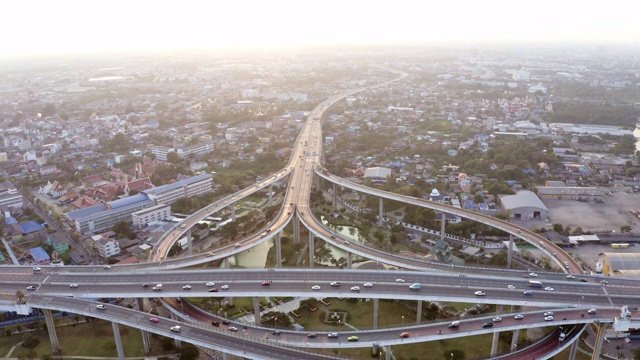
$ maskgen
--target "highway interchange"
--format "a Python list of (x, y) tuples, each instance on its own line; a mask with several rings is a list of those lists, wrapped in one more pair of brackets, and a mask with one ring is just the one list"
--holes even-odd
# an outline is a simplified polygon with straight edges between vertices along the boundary
[[(554, 325), (559, 323), (611, 322), (616, 311), (608, 308), (623, 305), (639, 306), (640, 287), (630, 282), (612, 279), (607, 286), (589, 278), (588, 283), (566, 279), (564, 274), (542, 274), (538, 279), (554, 287), (554, 291), (534, 290), (531, 296), (521, 294), (529, 285), (521, 273), (487, 269), (482, 270), (492, 276), (462, 276), (434, 271), (424, 272), (427, 267), (445, 269), (441, 264), (431, 264), (421, 260), (400, 257), (337, 238), (310, 213), (309, 198), (314, 173), (340, 185), (385, 198), (452, 213), (497, 227), (540, 247), (550, 256), (556, 252), (558, 264), (568, 261), (572, 273), (579, 273), (579, 267), (570, 256), (543, 238), (509, 223), (476, 213), (363, 187), (320, 172), (317, 164), (322, 153), (320, 119), (325, 110), (343, 98), (366, 89), (362, 88), (337, 95), (323, 102), (312, 111), (295, 145), (289, 163), (284, 169), (250, 188), (231, 195), (195, 213), (166, 233), (153, 250), (148, 264), (106, 270), (94, 267), (51, 268), (45, 266), (41, 272), (33, 272), (28, 268), (0, 267), (0, 291), (6, 295), (21, 290), (27, 294), (30, 305), (46, 307), (55, 304), (61, 309), (102, 314), (103, 318), (127, 324), (132, 318), (127, 309), (118, 319), (113, 305), (103, 312), (83, 300), (59, 297), (71, 296), (75, 298), (122, 297), (153, 297), (161, 295), (142, 284), (163, 283), (162, 296), (288, 296), (357, 297), (453, 301), (470, 301), (495, 304), (516, 304), (532, 306), (574, 306), (567, 309), (553, 311), (568, 319), (545, 322), (536, 314), (517, 321), (508, 315), (490, 329), (481, 328), (487, 318), (469, 319), (458, 331), (443, 336), (460, 336), (532, 326)], [(161, 271), (187, 264), (215, 260), (243, 251), (273, 236), (295, 216), (317, 236), (337, 246), (363, 256), (423, 272), (399, 271), (310, 270), (290, 269), (256, 270)], [(164, 259), (170, 247), (200, 220), (289, 175), (289, 183), (281, 211), (271, 224), (257, 234), (215, 250), (213, 257), (203, 254), (181, 259)], [(356, 348), (374, 343), (392, 344), (433, 340), (443, 323), (411, 326), (411, 337), (403, 340), (398, 337), (399, 329), (358, 332), (359, 342), (347, 344)], [(186, 341), (198, 343), (199, 331), (213, 331), (221, 337), (215, 344), (232, 352), (246, 346), (247, 341), (265, 341), (270, 329), (249, 329), (251, 336), (241, 335), (242, 347), (235, 335), (211, 326), (193, 325), (193, 329), (178, 334)], [(327, 337), (307, 338), (306, 333), (284, 332), (278, 341), (292, 345), (318, 347), (335, 346)], [(157, 333), (167, 332), (168, 325), (158, 329), (146, 322), (148, 315), (138, 314), (140, 322), (132, 325)], [(230, 289), (211, 292), (204, 284), (209, 281), (227, 285)], [(597, 317), (581, 317), (587, 306), (598, 306)], [(268, 358), (296, 358), (286, 349), (280, 349), (278, 354)], [(424, 286), (418, 291), (409, 289), (409, 284), (419, 282)], [(264, 346), (272, 351), (279, 347), (268, 340)], [(478, 297), (472, 294), (478, 290), (486, 291), (486, 296)], [(350, 290), (351, 286), (360, 286), (359, 294)], [(338, 287), (329, 286), (331, 281), (341, 281)], [(270, 286), (262, 286), (263, 279), (272, 281)], [(193, 285), (191, 291), (181, 288), (187, 284)], [(366, 281), (374, 285), (370, 288), (363, 287)], [(25, 290), (28, 285), (34, 286), (37, 290)], [(321, 290), (311, 290), (313, 285), (319, 285)], [(78, 288), (69, 288), (72, 283), (78, 284)], [(508, 285), (514, 285), (517, 289), (507, 289)], [(470, 268), (455, 268), (457, 272)], [(407, 75), (403, 73), (396, 81)]]

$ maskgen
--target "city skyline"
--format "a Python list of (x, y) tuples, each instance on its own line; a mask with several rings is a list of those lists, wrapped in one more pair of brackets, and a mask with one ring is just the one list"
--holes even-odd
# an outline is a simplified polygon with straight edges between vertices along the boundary
[(344, 3), (329, 0), (315, 5), (287, 0), (272, 2), (246, 1), (241, 4), (192, 1), (178, 3), (142, 1), (129, 3), (117, 0), (110, 2), (108, 7), (74, 0), (54, 1), (16, 2), (6, 5), (8, 17), (0, 26), (5, 38), (0, 57), (97, 51), (232, 48), (273, 48), (307, 46), (378, 44), (510, 42), (560, 43), (565, 42), (586, 43), (635, 44), (640, 38), (640, 26), (633, 22), (633, 12), (623, 10), (630, 2), (624, 1), (613, 7), (575, 1), (554, 2), (543, 1), (530, 6), (499, 0), (479, 2), (461, 1), (448, 4), (411, 1), (396, 3), (355, 1)]

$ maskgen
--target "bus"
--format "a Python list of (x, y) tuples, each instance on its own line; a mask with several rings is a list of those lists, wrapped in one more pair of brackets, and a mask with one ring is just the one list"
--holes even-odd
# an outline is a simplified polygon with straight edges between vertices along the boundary
[(612, 243), (611, 246), (611, 248), (616, 249), (625, 249), (629, 247), (629, 244), (627, 243)]
[(539, 281), (534, 280), (530, 280), (529, 282), (529, 286), (532, 287), (539, 287), (539, 288), (543, 287), (543, 284)]

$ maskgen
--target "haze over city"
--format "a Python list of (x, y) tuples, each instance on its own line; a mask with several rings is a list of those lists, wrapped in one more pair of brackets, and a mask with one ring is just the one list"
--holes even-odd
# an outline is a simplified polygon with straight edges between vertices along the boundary
[(615, 2), (615, 6), (593, 1), (539, 1), (534, 4), (502, 0), (480, 1), (337, 1), (305, 2), (289, 0), (273, 1), (212, 2), (198, 1), (132, 1), (89, 2), (76, 0), (38, 1), (15, 1), (3, 4), (5, 17), (0, 25), (0, 31), (4, 35), (0, 56), (137, 49), (151, 49), (224, 48), (302, 46), (345, 44), (393, 44), (448, 42), (526, 42), (635, 43), (640, 37), (640, 28), (629, 8), (633, 5), (632, 1)]

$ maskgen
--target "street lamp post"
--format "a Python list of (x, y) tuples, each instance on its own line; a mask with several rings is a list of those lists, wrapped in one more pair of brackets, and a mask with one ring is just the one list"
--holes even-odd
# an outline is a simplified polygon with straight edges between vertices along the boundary
[(401, 316), (402, 320), (402, 328), (404, 325), (404, 316)]
[(275, 330), (277, 326), (276, 322), (277, 324), (277, 317), (275, 317), (274, 320), (274, 328)]
[(454, 355), (455, 354), (451, 353), (450, 352), (451, 360), (453, 360), (454, 356)]

